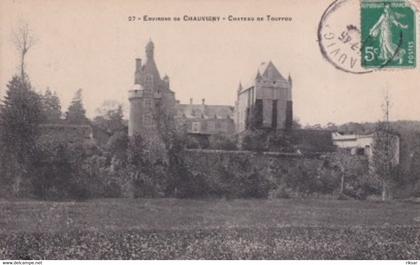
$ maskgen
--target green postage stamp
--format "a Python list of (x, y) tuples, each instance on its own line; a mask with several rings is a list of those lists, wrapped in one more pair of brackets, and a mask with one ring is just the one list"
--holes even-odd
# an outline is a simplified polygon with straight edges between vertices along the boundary
[(416, 21), (415, 11), (408, 1), (402, 0), (361, 0), (361, 22), (362, 66), (366, 68), (412, 68), (416, 67)]

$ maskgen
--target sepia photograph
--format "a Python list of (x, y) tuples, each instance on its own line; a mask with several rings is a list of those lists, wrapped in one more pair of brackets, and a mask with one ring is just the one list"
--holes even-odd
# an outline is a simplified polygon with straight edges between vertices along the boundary
[(114, 261), (117, 265), (129, 260), (269, 260), (328, 261), (394, 261), (400, 264), (417, 265), (420, 257), (420, 0), (228, 0), (72, 0), (2, 0), (0, 4), (0, 256), (1, 264), (57, 264), (63, 260), (75, 263)]

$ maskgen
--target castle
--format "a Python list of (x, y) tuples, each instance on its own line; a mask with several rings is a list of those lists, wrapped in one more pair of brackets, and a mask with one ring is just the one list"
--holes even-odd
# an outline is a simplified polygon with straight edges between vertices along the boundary
[(129, 120), (129, 136), (141, 135), (147, 138), (159, 136), (160, 125), (163, 117), (173, 119), (177, 126), (184, 126), (189, 134), (195, 135), (230, 134), (240, 133), (252, 128), (287, 129), (292, 125), (292, 83), (290, 75), (287, 81), (280, 73), (271, 61), (267, 63), (262, 63), (257, 72), (256, 76), (249, 84), (244, 87), (240, 83), (235, 106), (223, 105), (208, 105), (203, 98), (201, 104), (194, 104), (191, 98), (189, 104), (181, 104), (175, 98), (175, 94), (170, 88), (168, 75), (161, 78), (154, 59), (154, 43), (150, 40), (145, 48), (146, 60), (143, 65), (141, 59), (137, 58), (136, 63), (134, 86), (129, 92), (130, 109)]

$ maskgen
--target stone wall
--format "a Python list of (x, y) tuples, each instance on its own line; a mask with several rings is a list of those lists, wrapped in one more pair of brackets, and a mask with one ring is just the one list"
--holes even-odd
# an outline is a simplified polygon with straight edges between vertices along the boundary
[(309, 193), (334, 193), (340, 189), (340, 183), (343, 173), (348, 180), (357, 178), (359, 184), (361, 179), (367, 178), (366, 174), (368, 166), (367, 159), (362, 156), (355, 156), (335, 153), (299, 154), (271, 152), (235, 151), (189, 149), (184, 152), (184, 163), (193, 176), (205, 176), (210, 183), (230, 183), (230, 181), (235, 181), (237, 185), (243, 185), (241, 179), (249, 179), (250, 175), (259, 175), (258, 179), (263, 179), (273, 184), (273, 189), (286, 187), (297, 192)]

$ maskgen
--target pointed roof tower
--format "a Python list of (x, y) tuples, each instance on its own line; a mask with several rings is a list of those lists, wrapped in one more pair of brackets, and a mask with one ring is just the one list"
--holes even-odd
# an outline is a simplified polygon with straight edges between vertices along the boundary
[(240, 93), (242, 91), (243, 87), (241, 82), (239, 82), (239, 86), (237, 92)]
[(280, 73), (271, 60), (268, 63), (264, 62), (260, 64), (259, 70), (264, 78), (267, 78), (271, 80), (282, 80), (286, 81), (286, 80)]
[(151, 58), (153, 61), (154, 57), (154, 44), (152, 40), (150, 38), (149, 41), (146, 46), (145, 49), (146, 53), (146, 57), (149, 61)]
[(257, 80), (262, 78), (260, 77), (262, 77), (260, 72), (258, 69), (257, 74), (255, 79)]
[(161, 80), (160, 75), (155, 62), (154, 59), (154, 43), (150, 39), (145, 48), (146, 57), (146, 61), (144, 65), (142, 67), (143, 73), (147, 75), (151, 75), (153, 78), (153, 82), (154, 84), (158, 84)]

